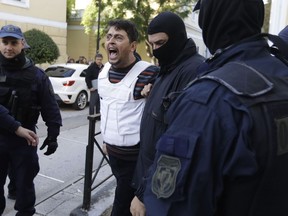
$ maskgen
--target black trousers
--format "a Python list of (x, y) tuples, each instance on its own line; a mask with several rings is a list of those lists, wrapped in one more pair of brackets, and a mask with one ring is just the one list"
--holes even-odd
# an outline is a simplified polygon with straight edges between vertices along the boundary
[(120, 159), (115, 157), (111, 155), (109, 155), (109, 160), (112, 172), (116, 179), (117, 183), (115, 191), (115, 195), (114, 200), (111, 216), (131, 216), (130, 210), (130, 206), (131, 202), (134, 197), (135, 189), (131, 187), (131, 184), (136, 164), (136, 161), (129, 161)]
[(36, 199), (35, 193), (34, 182), (33, 182), (35, 177), (39, 171), (39, 165), (37, 151), (37, 147), (28, 146), (27, 142), (26, 140), (15, 135), (11, 135), (5, 136), (0, 134), (0, 198), (0, 215), (2, 215), (4, 211), (6, 204), (4, 193), (4, 188), (7, 176), (8, 168), (10, 165), (15, 174), (15, 184), (17, 192), (15, 205), (14, 208), (17, 212), (16, 216), (30, 216), (34, 215), (35, 211), (35, 207), (34, 207)]
[(10, 181), (8, 185), (8, 189), (9, 193), (13, 195), (16, 194), (16, 174), (14, 170), (12, 170), (11, 166), (9, 166), (8, 171), (8, 176)]
[(94, 90), (96, 91), (90, 91), (90, 95), (89, 108), (89, 115), (97, 114), (100, 113), (100, 100), (98, 92), (98, 90)]

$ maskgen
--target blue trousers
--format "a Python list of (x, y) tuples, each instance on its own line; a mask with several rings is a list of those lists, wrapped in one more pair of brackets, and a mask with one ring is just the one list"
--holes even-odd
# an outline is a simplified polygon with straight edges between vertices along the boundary
[(35, 207), (34, 207), (36, 199), (35, 193), (34, 182), (33, 182), (35, 177), (39, 171), (39, 165), (37, 151), (37, 147), (28, 146), (27, 142), (26, 140), (15, 135), (11, 134), (6, 135), (0, 134), (0, 188), (0, 215), (2, 215), (4, 211), (6, 204), (4, 193), (4, 188), (7, 176), (8, 169), (9, 165), (15, 173), (15, 184), (17, 192), (15, 205), (14, 207), (17, 212), (16, 216), (32, 216), (35, 212)]
[(112, 172), (116, 179), (117, 183), (115, 191), (115, 195), (114, 200), (111, 216), (131, 216), (130, 210), (130, 206), (131, 202), (134, 197), (135, 190), (131, 185), (132, 180), (136, 164), (136, 161), (128, 161), (117, 158), (111, 155), (109, 155), (109, 159)]

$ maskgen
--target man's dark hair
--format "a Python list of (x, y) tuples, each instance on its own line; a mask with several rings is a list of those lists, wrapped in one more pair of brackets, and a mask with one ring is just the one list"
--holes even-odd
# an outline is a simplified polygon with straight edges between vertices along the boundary
[(117, 20), (113, 20), (109, 21), (107, 29), (107, 33), (111, 27), (115, 27), (116, 30), (124, 30), (127, 34), (130, 42), (133, 42), (138, 40), (138, 32), (134, 23), (128, 20), (116, 19)]
[(103, 55), (101, 53), (97, 53), (95, 56), (95, 60), (97, 58), (103, 58)]

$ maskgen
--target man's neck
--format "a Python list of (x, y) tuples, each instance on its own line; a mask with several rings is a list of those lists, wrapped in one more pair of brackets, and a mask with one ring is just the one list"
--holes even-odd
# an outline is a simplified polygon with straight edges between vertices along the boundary
[(118, 67), (114, 67), (112, 64), (112, 68), (114, 71), (121, 72), (127, 72), (125, 73), (129, 72), (132, 67), (136, 64), (137, 60), (136, 58), (135, 61), (131, 63), (131, 64), (126, 67), (120, 67), (122, 68)]

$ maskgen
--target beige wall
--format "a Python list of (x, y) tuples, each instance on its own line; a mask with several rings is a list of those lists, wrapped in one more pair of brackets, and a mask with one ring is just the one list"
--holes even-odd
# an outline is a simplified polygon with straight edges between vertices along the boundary
[[(72, 21), (68, 23), (67, 34), (67, 55), (77, 60), (79, 56), (85, 56), (87, 60), (91, 60), (90, 59), (94, 60), (94, 58), (96, 50), (96, 37), (94, 33), (92, 33), (89, 35), (85, 34), (84, 27), (80, 25), (80, 20), (75, 20), (77, 21)], [(104, 50), (100, 48), (100, 52), (103, 54)]]
[(29, 7), (27, 8), (7, 4), (3, 3), (0, 2), (1, 8), (0, 6), (0, 11), (3, 12), (7, 12), (21, 16), (28, 16), (32, 18), (45, 19), (45, 20), (54, 21), (66, 22), (66, 0), (48, 0), (50, 1), (44, 0), (30, 0), (29, 3)]

